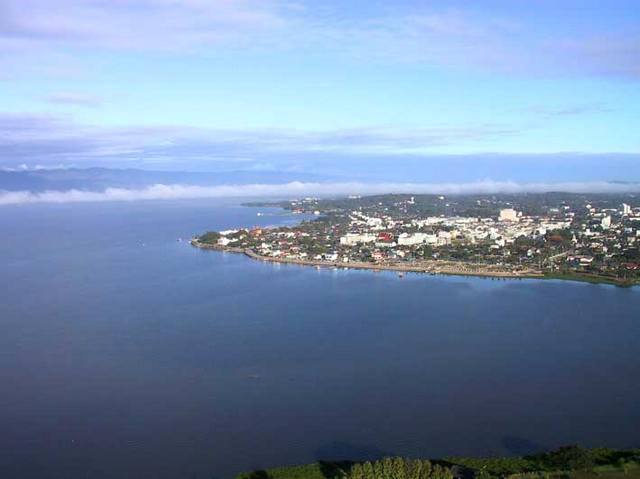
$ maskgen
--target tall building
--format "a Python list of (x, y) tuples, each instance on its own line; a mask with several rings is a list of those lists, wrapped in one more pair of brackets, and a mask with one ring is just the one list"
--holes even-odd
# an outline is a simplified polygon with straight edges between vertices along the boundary
[(518, 221), (518, 213), (513, 209), (501, 209), (500, 211), (499, 220), (502, 221)]
[(601, 221), (601, 225), (604, 229), (608, 229), (611, 225), (611, 216), (607, 215), (608, 216), (603, 217)]
[(623, 203), (622, 206), (622, 211), (623, 215), (630, 215), (632, 211), (630, 205)]

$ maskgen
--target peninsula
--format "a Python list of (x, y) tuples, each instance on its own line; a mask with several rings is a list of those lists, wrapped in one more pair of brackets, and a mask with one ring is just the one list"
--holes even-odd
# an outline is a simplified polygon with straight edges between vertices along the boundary
[(190, 240), (193, 246), (243, 254), (258, 260), (318, 267), (367, 269), (434, 274), (467, 275), (501, 278), (556, 278), (608, 283), (627, 286), (640, 283), (640, 198), (634, 195), (582, 195), (561, 193), (509, 195), (386, 195), (332, 199), (309, 198), (273, 203), (251, 203), (246, 206), (284, 208), (294, 214), (304, 214), (306, 218), (295, 226), (263, 227), (240, 227), (232, 230), (207, 232)]

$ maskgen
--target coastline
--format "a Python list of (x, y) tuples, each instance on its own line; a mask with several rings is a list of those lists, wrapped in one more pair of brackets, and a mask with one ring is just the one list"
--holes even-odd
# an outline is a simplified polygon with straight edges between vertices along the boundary
[(505, 271), (488, 265), (448, 261), (429, 260), (413, 265), (382, 263), (370, 263), (352, 262), (346, 263), (316, 260), (306, 260), (287, 258), (278, 258), (261, 255), (250, 249), (238, 248), (202, 243), (195, 238), (190, 240), (190, 244), (196, 248), (241, 254), (258, 261), (321, 268), (357, 269), (375, 271), (389, 271), (401, 273), (418, 273), (432, 275), (441, 275), (475, 277), (498, 279), (532, 279), (570, 281), (594, 284), (604, 284), (619, 287), (627, 287), (640, 286), (635, 282), (630, 282), (590, 275), (550, 273), (538, 270)]
[(189, 243), (196, 248), (241, 254), (255, 260), (266, 262), (323, 268), (357, 269), (375, 271), (391, 271), (401, 273), (418, 273), (435, 275), (468, 276), (505, 279), (545, 279), (545, 272), (534, 270), (508, 271), (486, 265), (447, 261), (430, 260), (410, 265), (387, 263), (337, 262), (317, 260), (307, 260), (288, 258), (278, 258), (261, 255), (250, 249), (238, 248), (202, 243), (195, 238)]

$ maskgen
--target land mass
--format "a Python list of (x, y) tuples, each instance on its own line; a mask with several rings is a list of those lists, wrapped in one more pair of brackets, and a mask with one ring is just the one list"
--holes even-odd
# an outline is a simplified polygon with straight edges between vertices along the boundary
[(485, 479), (502, 478), (525, 479), (640, 479), (640, 449), (620, 450), (601, 448), (588, 449), (575, 446), (565, 446), (553, 451), (525, 456), (476, 458), (454, 457), (432, 460), (391, 457), (370, 461), (321, 461), (312, 464), (253, 471), (238, 475), (236, 479), (469, 479), (480, 478)]
[(204, 249), (210, 249), (227, 252), (244, 254), (252, 259), (270, 262), (292, 264), (296, 265), (347, 269), (362, 269), (376, 271), (396, 271), (400, 273), (409, 272), (432, 274), (490, 277), (499, 278), (543, 278), (544, 274), (540, 271), (530, 270), (516, 270), (510, 271), (489, 265), (450, 261), (434, 261), (426, 260), (409, 263), (396, 262), (380, 263), (351, 261), (347, 264), (319, 259), (300, 259), (284, 257), (275, 257), (262, 255), (249, 248), (244, 249), (233, 247), (227, 247), (200, 242), (197, 237), (190, 241), (193, 246)]
[(191, 244), (197, 247), (244, 254), (258, 260), (318, 267), (347, 268), (435, 274), (465, 275), (499, 278), (546, 278), (575, 280), (629, 286), (640, 283), (640, 200), (634, 195), (583, 195), (555, 193), (549, 194), (440, 196), (436, 195), (386, 195), (332, 199), (306, 199), (272, 203), (250, 203), (254, 207), (278, 206), (293, 213), (313, 216), (292, 227), (254, 228), (241, 227), (225, 231), (211, 231), (192, 239)]

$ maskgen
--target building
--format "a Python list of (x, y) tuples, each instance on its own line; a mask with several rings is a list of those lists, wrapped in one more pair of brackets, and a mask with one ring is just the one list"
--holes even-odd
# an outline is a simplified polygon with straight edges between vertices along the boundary
[(453, 238), (453, 234), (451, 232), (445, 231), (439, 231), (437, 235), (437, 239), (436, 244), (440, 246), (447, 245), (451, 243), (451, 239)]
[(611, 224), (611, 216), (607, 215), (608, 216), (604, 216), (601, 221), (601, 225), (603, 229), (607, 229), (610, 228)]
[(499, 220), (502, 221), (518, 221), (518, 214), (514, 209), (508, 208), (510, 209), (501, 209), (500, 211)]
[(435, 235), (423, 233), (416, 233), (412, 234), (402, 233), (398, 238), (398, 245), (402, 245), (409, 246), (421, 244), (426, 243), (435, 243)]
[(349, 233), (340, 238), (340, 244), (343, 245), (352, 246), (361, 243), (365, 243), (374, 242), (376, 239), (376, 235), (370, 234), (365, 234)]
[(622, 214), (625, 215), (631, 215), (632, 211), (631, 206), (627, 204), (623, 203), (622, 206)]

